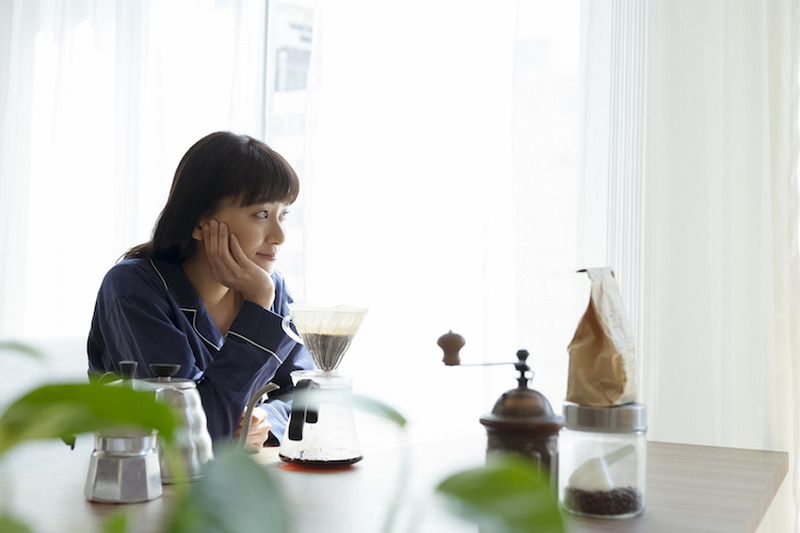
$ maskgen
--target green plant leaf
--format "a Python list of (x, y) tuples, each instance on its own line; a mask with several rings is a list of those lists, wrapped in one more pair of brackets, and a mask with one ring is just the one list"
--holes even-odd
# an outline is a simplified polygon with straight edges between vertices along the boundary
[(193, 483), (185, 493), (180, 495), (173, 514), (165, 527), (165, 533), (237, 533), (251, 531), (268, 531), (283, 532), (290, 531), (290, 517), (284, 494), (275, 477), (269, 474), (265, 467), (256, 463), (248, 453), (232, 446), (220, 450), (212, 461), (206, 464), (203, 477), (198, 481)]
[(436, 489), (449, 500), (455, 513), (479, 523), (489, 531), (500, 533), (520, 533), (524, 532), (561, 533), (565, 531), (564, 521), (554, 492), (550, 489), (549, 482), (530, 461), (519, 457), (493, 457), (486, 466), (457, 473), (444, 480)]
[(393, 422), (400, 427), (404, 427), (407, 422), (406, 418), (395, 409), (387, 404), (368, 397), (357, 395), (353, 395), (352, 400), (354, 406), (359, 409), (378, 416)]
[(76, 438), (75, 435), (62, 435), (58, 437), (66, 444), (66, 445), (70, 447), (70, 449), (74, 450), (76, 442)]
[(129, 529), (128, 526), (129, 520), (127, 512), (123, 510), (114, 514), (104, 523), (104, 527), (103, 529), (104, 533), (127, 533)]
[(407, 421), (405, 417), (398, 411), (389, 405), (378, 400), (368, 397), (354, 394), (342, 389), (303, 389), (305, 390), (294, 390), (294, 401), (315, 405), (322, 403), (337, 403), (347, 405), (375, 415), (390, 421), (402, 428), (406, 425)]
[(0, 351), (10, 351), (19, 353), (39, 359), (44, 359), (45, 357), (41, 351), (27, 344), (21, 342), (9, 340), (0, 341)]
[(0, 532), (7, 533), (31, 533), (31, 529), (25, 524), (21, 522), (9, 514), (0, 514)]
[(175, 418), (169, 407), (156, 401), (151, 393), (136, 391), (128, 388), (88, 384), (53, 384), (36, 388), (12, 403), (0, 417), (0, 454), (25, 441), (55, 438), (61, 438), (68, 442), (72, 435), (120, 427), (131, 427), (157, 430), (166, 441), (172, 441), (175, 428)]

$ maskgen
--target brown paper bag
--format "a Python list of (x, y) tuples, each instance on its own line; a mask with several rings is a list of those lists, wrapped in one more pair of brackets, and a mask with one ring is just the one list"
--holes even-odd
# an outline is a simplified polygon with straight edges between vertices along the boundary
[(635, 341), (614, 275), (610, 268), (585, 269), (592, 283), (589, 305), (579, 323), (573, 338), (568, 347), (569, 361), (568, 386), (566, 400), (582, 405), (595, 406), (611, 406), (636, 401)]

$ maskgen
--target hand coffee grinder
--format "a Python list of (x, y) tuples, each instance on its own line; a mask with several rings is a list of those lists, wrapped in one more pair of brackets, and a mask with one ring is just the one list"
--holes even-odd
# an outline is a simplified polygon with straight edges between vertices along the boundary
[(352, 408), (352, 379), (339, 373), (337, 368), (359, 328), (367, 310), (345, 306), (319, 307), (300, 304), (289, 304), (290, 315), (316, 366), (316, 370), (292, 372), (292, 378), (295, 389), (289, 422), (279, 452), (279, 457), (284, 461), (310, 467), (337, 467), (351, 465), (362, 459)]
[(486, 429), (488, 438), (487, 455), (498, 452), (514, 453), (530, 459), (545, 476), (549, 477), (551, 489), (558, 490), (558, 436), (563, 424), (563, 418), (555, 415), (549, 402), (541, 393), (528, 387), (529, 378), (526, 374), (530, 369), (527, 360), (529, 353), (525, 350), (519, 350), (516, 354), (519, 360), (513, 365), (520, 374), (517, 378), (518, 387), (502, 394), (495, 404), (491, 412), (481, 417), (480, 422)]
[(461, 363), (459, 351), (465, 344), (464, 337), (450, 331), (439, 338), (438, 343), (445, 355), (443, 361), (447, 366), (481, 366), (513, 364), (519, 373), (517, 388), (505, 391), (496, 402), (491, 412), (480, 417), (480, 423), (485, 427), (487, 434), (487, 459), (496, 454), (511, 453), (529, 459), (549, 480), (551, 487), (555, 492), (558, 488), (558, 435), (565, 422), (561, 416), (555, 415), (551, 405), (544, 395), (528, 386), (530, 379), (527, 374), (531, 369), (527, 362), (529, 355), (528, 350), (518, 350), (516, 363)]

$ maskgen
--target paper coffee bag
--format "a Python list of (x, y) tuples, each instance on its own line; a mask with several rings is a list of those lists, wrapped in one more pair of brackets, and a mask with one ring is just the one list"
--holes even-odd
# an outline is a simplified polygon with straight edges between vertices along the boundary
[(566, 400), (582, 405), (593, 406), (612, 406), (636, 401), (635, 341), (616, 280), (611, 269), (607, 267), (585, 270), (592, 283), (589, 305), (578, 325), (573, 338), (568, 347), (569, 361), (568, 386)]

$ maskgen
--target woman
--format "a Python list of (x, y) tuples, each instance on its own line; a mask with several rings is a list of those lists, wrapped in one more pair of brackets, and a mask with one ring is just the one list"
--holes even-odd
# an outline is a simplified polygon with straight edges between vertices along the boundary
[(268, 146), (248, 136), (219, 132), (206, 136), (189, 149), (178, 166), (166, 205), (157, 221), (151, 241), (132, 249), (107, 273), (98, 294), (88, 342), (89, 373), (119, 372), (119, 361), (138, 361), (138, 377), (150, 376), (149, 363), (163, 362), (180, 364), (179, 377), (195, 379), (208, 419), (208, 428), (213, 440), (239, 436), (245, 405), (256, 390), (270, 381), (280, 386), (259, 409), (255, 409), (246, 443), (250, 449), (280, 442), (290, 413), (291, 371), (312, 368), (312, 360), (289, 323), (287, 306), (292, 300), (275, 265), (284, 236), (283, 221), (299, 192), (299, 180), (290, 165)]

